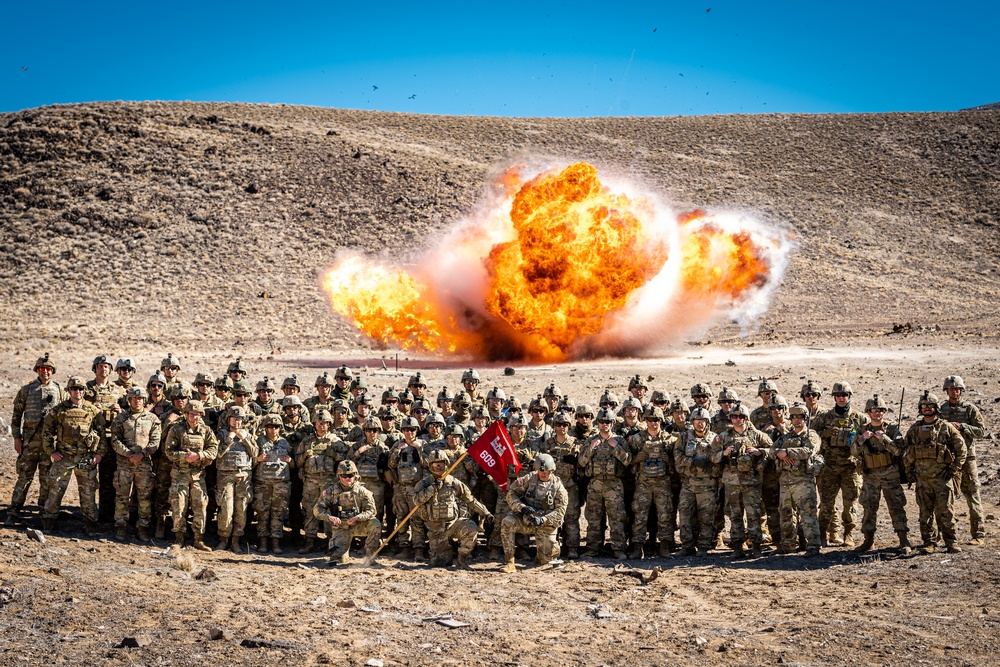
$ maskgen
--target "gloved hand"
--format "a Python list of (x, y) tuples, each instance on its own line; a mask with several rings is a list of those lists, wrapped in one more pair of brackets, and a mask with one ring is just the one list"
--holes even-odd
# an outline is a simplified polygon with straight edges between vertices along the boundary
[(709, 458), (706, 456), (695, 456), (692, 461), (692, 464), (696, 467), (702, 470), (708, 469), (711, 463)]
[(941, 480), (949, 481), (953, 478), (955, 474), (955, 470), (951, 467), (946, 467), (940, 475)]
[(544, 518), (540, 516), (534, 515), (530, 517), (533, 522), (534, 522), (535, 526), (541, 526), (544, 522)]
[(531, 519), (534, 513), (534, 511), (531, 507), (527, 506), (522, 506), (520, 510), (520, 514), (526, 518)]

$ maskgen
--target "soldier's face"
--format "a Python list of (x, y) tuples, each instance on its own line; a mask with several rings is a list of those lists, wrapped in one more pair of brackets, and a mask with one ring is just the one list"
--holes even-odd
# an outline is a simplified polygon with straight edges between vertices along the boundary
[(338, 475), (340, 485), (345, 489), (350, 489), (354, 485), (355, 477), (354, 473), (349, 475)]
[(886, 410), (878, 408), (871, 410), (867, 412), (873, 424), (880, 424), (883, 420)]
[[(338, 408), (333, 411), (334, 424), (337, 426), (342, 426), (347, 420), (347, 411), (342, 408)], [(296, 415), (298, 412), (298, 408), (299, 407), (295, 406)]]
[(95, 371), (95, 377), (102, 379), (109, 377), (112, 369), (110, 364), (106, 363), (100, 363), (96, 364)]
[(923, 404), (920, 408), (920, 412), (923, 417), (928, 421), (932, 421), (937, 415), (937, 409), (933, 405), (927, 404)]
[(463, 436), (453, 435), (448, 435), (447, 438), (448, 445), (450, 449), (457, 449), (463, 440)]
[(47, 384), (51, 379), (54, 373), (54, 369), (50, 367), (46, 366), (40, 366), (37, 371), (37, 373), (39, 380), (42, 384)]
[(332, 391), (332, 385), (318, 385), (316, 388), (318, 396), (320, 400), (325, 402), (330, 395)]
[(638, 416), (638, 409), (634, 407), (629, 406), (624, 409), (624, 417), (630, 420), (635, 420)]
[(962, 389), (959, 387), (949, 387), (946, 391), (950, 401), (955, 402), (959, 401), (962, 394)]
[(537, 475), (539, 480), (543, 482), (547, 482), (550, 478), (552, 474), (552, 471), (542, 470), (538, 470)]
[(661, 426), (660, 420), (655, 418), (651, 418), (646, 420), (647, 430), (651, 435), (655, 435), (659, 433)]
[(780, 407), (770, 408), (770, 413), (773, 423), (780, 423), (784, 421), (784, 408)]
[(234, 383), (239, 381), (245, 377), (245, 373), (238, 371), (229, 371), (227, 375)]
[(161, 368), (161, 370), (168, 381), (175, 378), (180, 369), (179, 366), (175, 366), (165, 366)]
[(765, 406), (769, 404), (775, 393), (771, 391), (764, 391), (759, 393), (759, 396)]
[(203, 382), (196, 385), (198, 392), (201, 396), (208, 396), (210, 393), (213, 384)]
[(431, 465), (431, 469), (434, 476), (439, 478), (443, 476), (447, 469), (447, 463), (444, 461), (434, 461)]
[(598, 420), (598, 428), (601, 434), (607, 435), (606, 434), (610, 433), (613, 421), (607, 420)]
[(817, 405), (819, 401), (820, 393), (810, 392), (802, 395), (804, 401), (807, 407), (812, 408)]
[(727, 415), (732, 408), (735, 403), (729, 400), (721, 401), (718, 403), (723, 414)]
[(292, 385), (285, 385), (281, 388), (283, 393), (285, 397), (292, 395), (298, 395), (300, 390), (299, 387)]
[(415, 399), (420, 400), (424, 398), (426, 390), (426, 385), (422, 384), (414, 384), (409, 386), (410, 391), (414, 394)]
[(237, 416), (231, 416), (228, 418), (229, 430), (232, 431), (237, 431), (241, 429), (243, 421), (241, 417)]
[(317, 434), (321, 437), (325, 435), (329, 432), (330, 426), (329, 422), (323, 421), (317, 421), (313, 424)]
[(185, 414), (185, 418), (189, 427), (194, 428), (200, 423), (201, 419), (201, 414), (194, 412), (188, 412)]
[(371, 411), (371, 405), (368, 403), (359, 403), (356, 407), (356, 411), (359, 417), (359, 418), (363, 419), (369, 415)]
[(216, 397), (220, 398), (220, 399), (228, 401), (229, 396), (230, 392), (227, 388), (223, 387), (215, 387), (215, 393)]
[(700, 394), (693, 396), (693, 400), (696, 405), (701, 406), (705, 406), (709, 401), (709, 396)]
[(707, 432), (708, 428), (708, 421), (703, 419), (698, 418), (692, 420), (692, 427), (696, 434), (700, 436)]
[(801, 431), (806, 423), (806, 418), (804, 415), (800, 415), (796, 414), (791, 416), (790, 420), (793, 427), (796, 431)]
[(478, 380), (468, 379), (462, 382), (465, 389), (470, 395), (474, 395), (479, 382)]
[(641, 386), (635, 386), (630, 391), (633, 397), (637, 398), (641, 401), (646, 394), (648, 388)]
[(746, 429), (747, 421), (745, 416), (739, 415), (730, 415), (730, 420), (733, 428), (736, 432), (741, 433)]
[(503, 402), (497, 398), (491, 398), (487, 400), (488, 406), (491, 412), (495, 413), (499, 411)]
[(234, 403), (244, 408), (250, 401), (250, 395), (246, 393), (236, 393), (233, 397)]
[(527, 429), (525, 425), (518, 424), (511, 427), (510, 432), (511, 437), (514, 441), (519, 443), (523, 441), (526, 434)]
[(118, 369), (117, 368), (116, 373), (121, 381), (126, 382), (130, 380), (135, 370), (127, 367), (122, 367)]
[(339, 389), (343, 389), (349, 386), (350, 382), (351, 382), (351, 378), (347, 377), (335, 377), (335, 381)]
[(407, 428), (402, 430), (405, 441), (409, 444), (414, 442), (417, 434), (417, 429)]
[(75, 405), (79, 405), (82, 401), (84, 389), (80, 387), (73, 387), (68, 390), (70, 401)]
[(133, 412), (137, 412), (141, 411), (144, 407), (145, 400), (140, 396), (130, 396), (128, 399), (128, 403), (130, 408)]
[(842, 408), (848, 405), (850, 401), (850, 395), (848, 394), (839, 393), (834, 395), (834, 399), (837, 406)]
[(678, 426), (682, 426), (686, 424), (686, 415), (688, 414), (682, 411), (672, 413), (673, 422)]
[(257, 391), (257, 395), (259, 399), (262, 403), (267, 403), (271, 401), (274, 394), (274, 390), (269, 388), (262, 388)]

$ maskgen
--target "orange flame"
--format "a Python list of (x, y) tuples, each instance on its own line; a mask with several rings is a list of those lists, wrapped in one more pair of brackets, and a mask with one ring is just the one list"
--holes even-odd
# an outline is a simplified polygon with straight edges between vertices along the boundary
[[(412, 272), (384, 266), (356, 256), (343, 257), (322, 281), (332, 308), (381, 346), (495, 358), (555, 361), (598, 354), (634, 352), (683, 333), (723, 308), (735, 309), (770, 292), (782, 272), (787, 242), (767, 235), (755, 222), (699, 211), (668, 216), (649, 198), (616, 193), (601, 183), (595, 167), (579, 162), (559, 171), (546, 171), (524, 183), (525, 164), (510, 167), (495, 180), (491, 191), (496, 200), (478, 219), (455, 230), (440, 250), (427, 255)], [(688, 309), (693, 302), (709, 304), (710, 308)], [(680, 309), (697, 310), (697, 318)]]

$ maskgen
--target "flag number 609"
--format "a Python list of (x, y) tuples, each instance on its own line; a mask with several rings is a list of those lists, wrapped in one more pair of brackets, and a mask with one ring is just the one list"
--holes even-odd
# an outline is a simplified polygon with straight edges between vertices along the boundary
[(480, 451), (480, 459), (490, 467), (495, 467), (496, 463), (494, 459), (489, 453), (485, 451)]

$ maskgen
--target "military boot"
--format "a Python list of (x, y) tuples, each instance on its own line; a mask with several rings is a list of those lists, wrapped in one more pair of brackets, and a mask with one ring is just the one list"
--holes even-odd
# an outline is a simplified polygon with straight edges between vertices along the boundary
[(488, 557), (490, 561), (494, 561), (501, 560), (501, 553), (499, 549), (493, 546), (490, 550)]
[(157, 520), (154, 532), (155, 539), (161, 540), (165, 538), (165, 520), (161, 517), (157, 519)]
[(13, 526), (19, 518), (19, 508), (11, 506), (8, 510), (7, 515), (4, 522), (4, 526)]
[(643, 558), (644, 554), (643, 548), (641, 544), (634, 545), (629, 553), (629, 559), (640, 560)]
[[(866, 552), (872, 549), (874, 545), (874, 532), (864, 532), (864, 541), (859, 545), (854, 548), (854, 551), (859, 552)], [(845, 544), (846, 544), (848, 535), (845, 533)]]
[(96, 522), (91, 520), (85, 520), (83, 528), (84, 535), (90, 537), (96, 535)]
[(501, 572), (508, 573), (516, 573), (516, 564), (513, 555), (505, 558), (505, 565), (501, 568)]
[(147, 526), (137, 526), (137, 537), (139, 541), (144, 542), (149, 542), (149, 534)]
[(414, 547), (414, 561), (419, 563), (426, 562), (426, 559), (424, 553), (424, 547)]
[(843, 542), (843, 546), (847, 548), (853, 548), (856, 543), (853, 537), (852, 533), (852, 529), (845, 529), (844, 532)]
[(470, 570), (469, 559), (469, 554), (465, 553), (459, 552), (457, 558), (457, 569), (462, 570)]
[(946, 549), (947, 553), (955, 554), (963, 551), (961, 547), (954, 543), (946, 543)]
[(54, 519), (48, 518), (43, 518), (42, 520), (43, 532), (49, 533), (53, 531), (55, 523)]
[(908, 540), (908, 536), (907, 531), (897, 531), (897, 535), (899, 539), (899, 544), (898, 551), (901, 556), (908, 556), (911, 552), (911, 545)]
[[(283, 552), (281, 547), (279, 538), (273, 538), (271, 541), (272, 550), (274, 554), (282, 554)], [(262, 538), (266, 542), (267, 538)]]
[(233, 534), (231, 537), (230, 549), (232, 553), (238, 554), (242, 554), (242, 551), (240, 541), (240, 536)]
[(303, 546), (299, 551), (300, 554), (306, 554), (312, 552), (316, 541), (314, 537), (306, 537)]
[(124, 524), (116, 527), (115, 535), (115, 539), (119, 541), (125, 541), (127, 538), (127, 528)]
[(404, 561), (411, 560), (413, 556), (413, 551), (411, 546), (407, 545), (402, 545), (399, 549), (397, 553), (397, 559)]
[(742, 544), (740, 544), (733, 548), (733, 554), (735, 559), (742, 559), (746, 557), (746, 553)]
[(570, 547), (567, 551), (567, 559), (571, 560), (575, 560), (579, 558), (579, 552), (578, 548), (574, 547)]
[(178, 532), (175, 532), (175, 540), (173, 546), (179, 549), (183, 548), (184, 546), (185, 533), (182, 531)]
[(257, 549), (258, 553), (267, 553), (269, 545), (269, 537), (259, 537), (259, 545)]
[(673, 552), (677, 550), (677, 546), (675, 542), (668, 540), (663, 541), (659, 542), (658, 549), (659, 556), (662, 558), (667, 557)]
[(613, 556), (615, 560), (626, 560), (626, 554), (623, 549), (614, 549)]
[(206, 545), (203, 540), (203, 533), (196, 531), (194, 532), (193, 547), (197, 550), (207, 552), (211, 552), (212, 548)]

